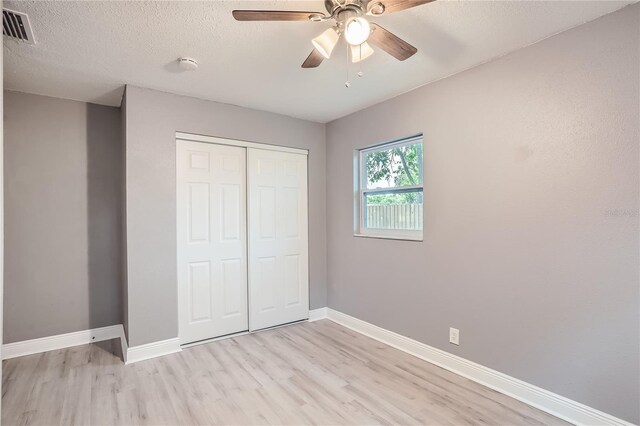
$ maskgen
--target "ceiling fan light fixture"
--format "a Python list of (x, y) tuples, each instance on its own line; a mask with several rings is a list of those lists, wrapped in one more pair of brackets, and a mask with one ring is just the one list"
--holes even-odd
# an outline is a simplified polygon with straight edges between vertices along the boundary
[(370, 34), (371, 30), (369, 23), (367, 20), (361, 17), (356, 17), (348, 19), (345, 25), (345, 32), (344, 30), (345, 39), (350, 45), (355, 46), (360, 45), (365, 42), (366, 42)]
[(355, 45), (357, 46), (352, 45), (350, 46), (351, 52), (351, 59), (353, 63), (356, 63), (366, 59), (374, 53), (374, 51), (368, 43), (365, 42), (360, 45)]
[(312, 40), (313, 45), (325, 58), (329, 59), (334, 48), (338, 42), (339, 36), (336, 30), (333, 27), (326, 30), (321, 34)]

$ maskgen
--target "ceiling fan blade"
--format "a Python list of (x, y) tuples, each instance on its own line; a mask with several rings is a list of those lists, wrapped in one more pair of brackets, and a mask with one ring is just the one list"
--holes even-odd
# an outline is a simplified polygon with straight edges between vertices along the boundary
[[(385, 15), (421, 5), (435, 1), (436, 0), (371, 0), (368, 5), (368, 9), (370, 14), (377, 16)], [(382, 8), (378, 7), (382, 4)]]
[(314, 68), (319, 66), (325, 58), (324, 57), (315, 47), (303, 63), (301, 68)]
[(374, 44), (397, 59), (403, 61), (414, 55), (417, 51), (416, 48), (375, 23), (372, 23), (371, 26), (373, 30), (369, 37), (368, 41)]
[(297, 11), (280, 11), (258, 10), (235, 10), (231, 13), (235, 19), (239, 21), (309, 21), (312, 16), (324, 15), (317, 12)]

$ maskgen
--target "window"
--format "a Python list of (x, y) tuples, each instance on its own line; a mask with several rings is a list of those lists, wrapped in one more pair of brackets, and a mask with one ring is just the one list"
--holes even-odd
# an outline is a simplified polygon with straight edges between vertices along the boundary
[(422, 240), (423, 218), (423, 142), (422, 135), (356, 151), (357, 163), (357, 212), (356, 235), (399, 239)]

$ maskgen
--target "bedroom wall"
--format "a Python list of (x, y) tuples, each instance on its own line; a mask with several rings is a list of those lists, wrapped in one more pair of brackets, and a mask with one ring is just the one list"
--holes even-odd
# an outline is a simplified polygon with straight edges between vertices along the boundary
[(9, 343), (122, 323), (121, 294), (120, 247), (121, 211), (120, 207), (122, 150), (119, 109), (80, 102), (16, 92), (6, 91), (4, 95), (4, 141), (5, 245), (11, 249), (5, 251), (4, 292), (4, 343)]
[[(463, 357), (635, 423), (640, 423), (640, 350), (639, 229), (640, 5), (634, 5), (486, 64), (439, 81), (330, 123), (327, 127), (328, 306), (374, 324)], [(353, 237), (353, 153), (358, 148), (423, 132), (425, 153), (424, 242), (411, 242)], [(460, 346), (448, 344), (449, 326), (461, 329)]]
[(121, 237), (120, 246), (120, 262), (122, 305), (121, 309), (122, 313), (121, 315), (125, 336), (128, 336), (128, 302), (127, 279), (127, 240), (126, 211), (126, 131), (127, 127), (126, 98), (126, 86), (125, 88), (120, 109), (121, 134), (120, 135), (122, 147), (120, 158), (120, 172), (122, 177), (120, 188), (120, 213), (122, 218), (120, 232)]
[(309, 242), (310, 304), (312, 309), (326, 306), (326, 282), (325, 125), (276, 114), (131, 86), (126, 87), (126, 177), (127, 278), (128, 328), (129, 347), (178, 337), (176, 266), (176, 213), (175, 198), (176, 190), (175, 131), (309, 149)]

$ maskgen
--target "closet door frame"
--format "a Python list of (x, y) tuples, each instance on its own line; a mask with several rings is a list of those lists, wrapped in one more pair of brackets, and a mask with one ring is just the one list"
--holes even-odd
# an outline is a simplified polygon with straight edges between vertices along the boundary
[(264, 143), (259, 143), (247, 141), (232, 139), (209, 136), (193, 134), (182, 132), (176, 132), (176, 139), (194, 142), (200, 142), (240, 147), (251, 148), (275, 151), (301, 154), (306, 155), (309, 153), (307, 149), (296, 148)]
[[(213, 144), (247, 148), (245, 152), (245, 164), (248, 165), (248, 147), (249, 148), (299, 154), (307, 156), (307, 162), (309, 150), (305, 149), (282, 146), (264, 143), (259, 143), (247, 141), (210, 136), (195, 134), (184, 132), (176, 132), (176, 150), (179, 141), (198, 142)], [(247, 244), (246, 250), (247, 262), (247, 293), (249, 308), (248, 316), (250, 313), (250, 306), (251, 302), (250, 298), (249, 257), (249, 249), (248, 244), (250, 244), (249, 237), (247, 228)], [(247, 333), (248, 332), (240, 332), (236, 334), (209, 339), (194, 344), (198, 344)], [(247, 175), (247, 183), (246, 187), (247, 195), (247, 207), (246, 211), (248, 216), (248, 169), (246, 169)], [(176, 296), (178, 295), (179, 289), (178, 285), (179, 279), (176, 274)], [(308, 194), (309, 177), (308, 174), (308, 164), (307, 166), (307, 193)], [(178, 331), (180, 328), (180, 315), (178, 315), (177, 321)], [(176, 188), (176, 224), (177, 222), (177, 186)], [(176, 303), (180, 309), (178, 297), (176, 297)], [(178, 171), (176, 166), (176, 186), (178, 177), (177, 175)], [(307, 218), (307, 236), (309, 223)], [(307, 204), (310, 198), (307, 195)], [(178, 254), (176, 250), (176, 263)], [(193, 344), (187, 344), (184, 346), (190, 346)], [(178, 242), (176, 233), (176, 244)], [(309, 210), (307, 205), (307, 215)], [(247, 217), (247, 227), (249, 218)]]

